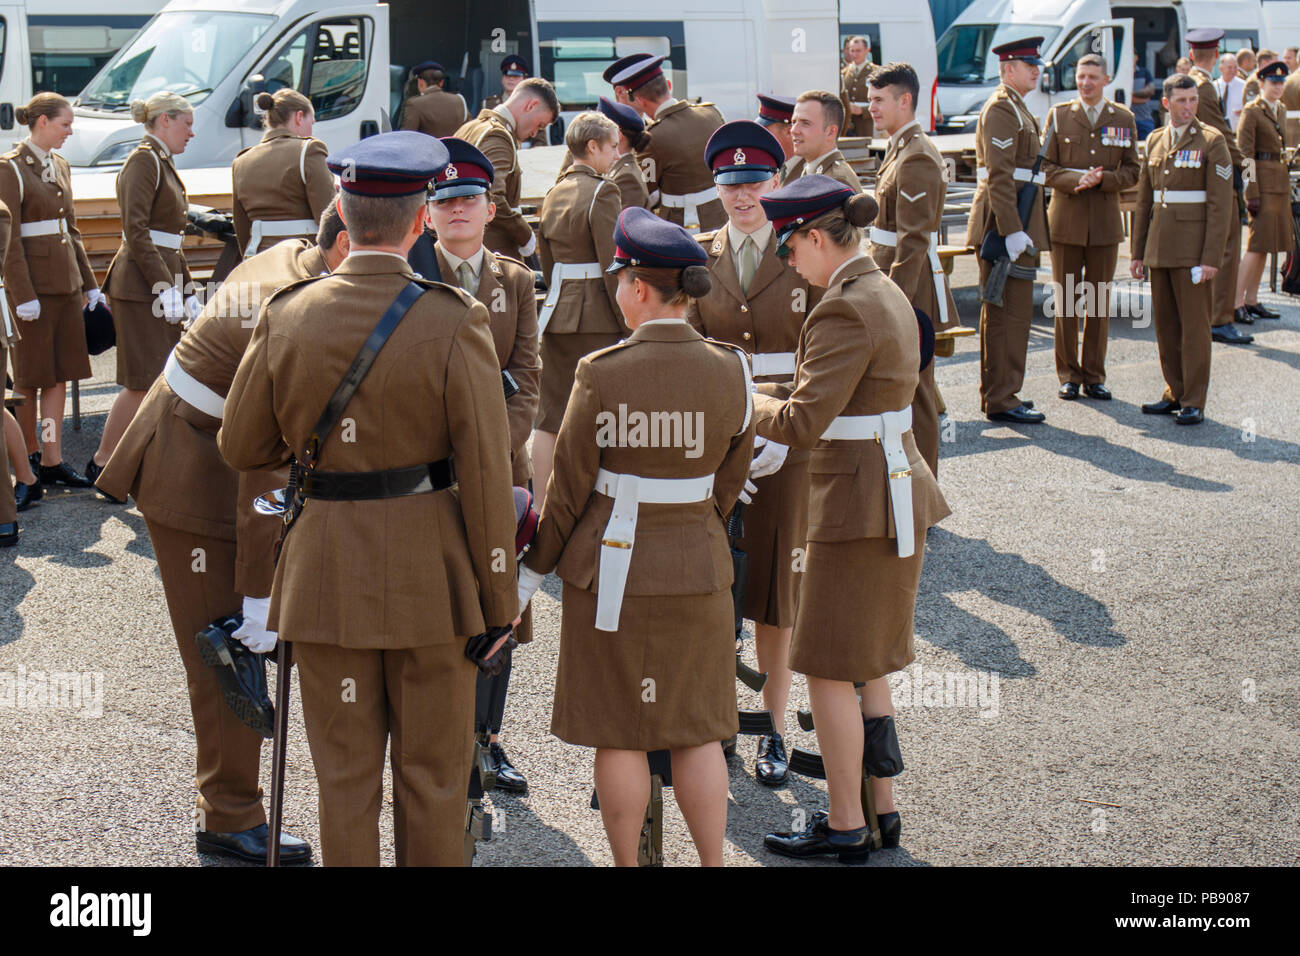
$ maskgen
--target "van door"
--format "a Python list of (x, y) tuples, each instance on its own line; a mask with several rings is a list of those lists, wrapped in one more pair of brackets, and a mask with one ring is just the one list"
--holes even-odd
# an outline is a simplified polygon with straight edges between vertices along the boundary
[[(381, 131), (387, 118), (389, 101), (387, 7), (383, 4), (331, 10), (328, 16), (320, 16), (290, 32), (252, 72), (262, 74), (268, 93), (287, 87), (298, 90), (310, 98), (316, 114), (313, 135), (334, 151)], [(242, 145), (246, 147), (260, 141), (260, 130), (241, 128)]]
[(1106, 62), (1111, 81), (1105, 88), (1104, 95), (1114, 102), (1131, 107), (1134, 47), (1133, 22), (1131, 18), (1095, 21), (1084, 26), (1067, 38), (1054, 59), (1050, 70), (1045, 70), (1041, 82), (1043, 91), (1049, 93), (1046, 109), (1058, 102), (1070, 100), (1076, 96), (1075, 67), (1078, 59), (1087, 54), (1094, 53), (1100, 55)]
[(26, 137), (27, 129), (16, 124), (15, 109), (29, 101), (31, 94), (30, 79), (31, 75), (25, 7), (19, 4), (3, 3), (0, 7), (0, 151), (6, 151)]

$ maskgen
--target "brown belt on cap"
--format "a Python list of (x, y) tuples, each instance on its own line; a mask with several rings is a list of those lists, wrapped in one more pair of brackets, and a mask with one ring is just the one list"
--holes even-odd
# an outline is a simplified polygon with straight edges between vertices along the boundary
[(1281, 154), (1269, 152), (1258, 152), (1253, 155), (1256, 161), (1278, 161), (1282, 158)]

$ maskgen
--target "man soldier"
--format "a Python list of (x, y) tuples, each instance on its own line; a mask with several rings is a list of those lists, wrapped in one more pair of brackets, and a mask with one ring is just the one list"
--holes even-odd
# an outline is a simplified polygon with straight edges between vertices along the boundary
[(778, 174), (783, 174), (785, 166), (795, 155), (791, 126), (796, 100), (788, 97), (759, 93), (757, 97), (759, 101), (759, 113), (755, 121), (766, 128), (775, 137), (782, 147), (784, 163)]
[[(889, 144), (876, 179), (875, 198), (880, 209), (870, 230), (872, 258), (906, 294), (913, 307), (923, 312), (937, 331), (960, 323), (959, 317), (938, 252), (938, 237), (946, 196), (946, 168), (941, 155), (914, 117), (920, 82), (913, 68), (907, 63), (892, 63), (877, 69), (870, 80), (870, 107), (875, 128), (889, 136)], [(934, 380), (933, 361), (923, 368), (913, 403), (913, 430), (917, 445), (933, 473), (938, 472), (940, 402)]]
[[(1109, 287), (1114, 277), (1118, 247), (1125, 234), (1119, 203), (1121, 192), (1136, 184), (1140, 171), (1135, 117), (1129, 110), (1106, 99), (1102, 93), (1109, 78), (1103, 58), (1087, 53), (1076, 62), (1075, 75), (1079, 99), (1055, 105), (1043, 166), (1047, 186), (1053, 190), (1048, 216), (1053, 274), (1055, 315), (1055, 357), (1060, 399), (1075, 400), (1081, 393), (1093, 399), (1108, 400), (1113, 396), (1104, 383), (1109, 315)], [(1083, 321), (1083, 350), (1081, 362), (1078, 344), (1080, 317)]]
[(875, 68), (870, 59), (870, 38), (858, 35), (851, 38), (848, 45), (850, 61), (841, 71), (840, 97), (845, 112), (844, 135), (871, 137), (873, 133), (873, 122), (869, 110), (869, 81)]
[(522, 174), (518, 161), (519, 143), (530, 139), (541, 129), (553, 122), (559, 113), (559, 103), (553, 86), (542, 78), (528, 78), (518, 83), (506, 101), (491, 109), (485, 109), (474, 119), (463, 125), (454, 135), (474, 146), (485, 155), (495, 171), (491, 196), (497, 212), (485, 231), (484, 243), (491, 251), (511, 257), (526, 258), (534, 253), (536, 246), (535, 236), (519, 208)]
[[(502, 77), (502, 93), (489, 96), (483, 101), (482, 109), (487, 110), (495, 109), (509, 96), (522, 80), (530, 77), (531, 73), (527, 61), (517, 55), (512, 54), (504, 59), (500, 66)], [(545, 126), (540, 129), (527, 142), (530, 148), (548, 145)]]
[[(526, 488), (532, 473), (527, 443), (539, 405), (541, 366), (538, 353), (537, 309), (533, 271), (519, 261), (492, 253), (483, 246), (483, 232), (494, 211), (488, 194), (494, 175), (491, 165), (481, 152), (458, 138), (443, 138), (451, 161), (435, 178), (429, 211), (436, 243), (427, 231), (418, 243), (430, 243), (429, 255), (436, 256), (437, 275), (445, 282), (458, 286), (487, 307), (498, 364), (518, 389), (506, 401), (513, 485)], [(496, 789), (522, 793), (528, 788), (524, 776), (514, 768), (499, 741), (511, 669), (509, 654), (499, 675), (479, 674), (476, 696), (476, 731), (486, 727), (490, 733), (489, 755), (496, 768)], [(526, 612), (515, 636), (521, 644), (531, 640), (531, 612)]]
[(602, 73), (603, 80), (612, 86), (614, 94), (614, 101), (627, 106), (634, 106), (626, 80), (616, 82), (615, 78), (621, 76), (628, 71), (629, 67), (647, 60), (653, 59), (653, 55), (649, 53), (634, 53), (620, 58), (611, 63)]
[(661, 65), (665, 58), (657, 56), (633, 62), (611, 79), (617, 92), (619, 86), (627, 87), (632, 106), (649, 119), (646, 131), (652, 137), (649, 146), (638, 156), (650, 190), (651, 208), (661, 217), (694, 233), (718, 228), (725, 222), (726, 216), (703, 156), (708, 139), (723, 122), (722, 114), (710, 103), (689, 103), (672, 97), (670, 80), (664, 75)]
[(862, 192), (860, 180), (837, 147), (837, 141), (844, 119), (844, 108), (839, 98), (826, 91), (812, 90), (799, 95), (792, 113), (791, 137), (796, 156), (787, 163), (783, 186), (802, 176), (820, 174), (837, 180), (857, 192)]
[[(323, 213), (316, 244), (304, 239), (286, 239), (237, 265), (177, 345), (96, 482), (106, 493), (123, 500), (130, 494), (145, 517), (185, 672), (194, 723), (198, 790), (197, 848), (262, 863), (266, 859), (268, 831), (259, 782), (262, 735), (244, 724), (224, 699), (217, 672), (205, 663), (194, 636), (218, 619), (243, 612), (243, 623), (231, 636), (255, 653), (271, 650), (276, 636), (265, 627), (274, 570), (274, 548), (282, 522), (255, 513), (252, 502), (259, 494), (284, 485), (285, 475), (276, 471), (236, 472), (219, 456), (216, 440), (227, 393), (249, 340), (261, 304), (276, 288), (334, 269), (347, 253), (348, 239), (334, 203)], [(303, 840), (281, 836), (281, 859), (286, 862), (310, 859), (311, 849)]]
[(1259, 85), (1256, 73), (1258, 65), (1255, 52), (1248, 47), (1243, 47), (1238, 50), (1236, 57), (1240, 77), (1243, 83), (1242, 91), (1243, 95), (1242, 102), (1243, 107), (1259, 94)]
[[(467, 782), (471, 761), (475, 666), (467, 656), (466, 636), (508, 627), (516, 618), (515, 515), (510, 481), (509, 434), (501, 376), (486, 307), (453, 286), (415, 278), (404, 257), (424, 229), (427, 184), (447, 163), (447, 148), (436, 138), (402, 130), (371, 137), (328, 157), (342, 181), (341, 213), (349, 232), (352, 251), (333, 274), (283, 288), (265, 303), (229, 394), (219, 445), (229, 464), (242, 469), (278, 467), (297, 454), (295, 505), (278, 560), (268, 626), (295, 645), (306, 732), (319, 782), (321, 844), (325, 865), (378, 865), (384, 753), (392, 736), (394, 834), (397, 865), (462, 865)], [(378, 338), (369, 373), (354, 377), (350, 369)], [(332, 400), (342, 383), (346, 404)]]
[[(977, 187), (967, 227), (967, 240), (978, 248), (991, 228), (1003, 237), (1013, 267), (1033, 271), (1039, 253), (1046, 250), (1048, 240), (1041, 188), (1036, 191), (1028, 222), (1022, 222), (1017, 203), (1018, 191), (1032, 179), (1041, 187), (1043, 174), (1033, 177), (1033, 167), (1040, 148), (1039, 124), (1024, 104), (1023, 96), (1036, 87), (1042, 61), (1038, 52), (1042, 37), (1032, 37), (1003, 44), (991, 50), (999, 57), (1001, 83), (981, 110), (976, 136)], [(1016, 277), (1014, 270), (1006, 280), (1001, 306), (982, 301), (980, 327), (981, 375), (981, 409), (990, 420), (1026, 424), (1042, 423), (1046, 417), (1018, 397), (1023, 382), (1033, 308), (1033, 278)], [(983, 289), (994, 264), (980, 257), (980, 284)]]
[[(1199, 125), (1211, 127), (1221, 134), (1229, 151), (1233, 168), (1233, 188), (1237, 193), (1243, 189), (1243, 160), (1210, 73), (1215, 65), (1219, 44), (1225, 32), (1218, 28), (1202, 28), (1188, 31), (1185, 37), (1193, 65), (1189, 75), (1196, 82), (1199, 97), (1197, 115)], [(1212, 336), (1213, 340), (1233, 344), (1248, 344), (1253, 341), (1253, 336), (1243, 333), (1234, 325), (1237, 276), (1241, 248), (1241, 223), (1239, 209), (1234, 199), (1227, 238), (1212, 285)]]
[(462, 95), (444, 90), (445, 75), (442, 65), (430, 59), (412, 69), (419, 94), (408, 99), (403, 109), (402, 130), (413, 130), (439, 137), (449, 136), (468, 120), (467, 107)]
[(1289, 71), (1283, 90), (1282, 101), (1286, 110), (1285, 135), (1287, 148), (1294, 148), (1300, 144), (1300, 73), (1288, 67)]
[(1145, 266), (1150, 272), (1154, 321), (1161, 365), (1167, 387), (1161, 400), (1141, 406), (1146, 414), (1175, 414), (1178, 424), (1201, 423), (1209, 383), (1211, 359), (1210, 317), (1211, 301), (1210, 282), (1216, 273), (1230, 217), (1234, 217), (1231, 154), (1218, 131), (1198, 119), (1198, 96), (1195, 80), (1178, 74), (1165, 80), (1163, 104), (1169, 118), (1168, 126), (1156, 129), (1146, 141), (1146, 162), (1142, 165), (1132, 234), (1131, 275), (1140, 281)]

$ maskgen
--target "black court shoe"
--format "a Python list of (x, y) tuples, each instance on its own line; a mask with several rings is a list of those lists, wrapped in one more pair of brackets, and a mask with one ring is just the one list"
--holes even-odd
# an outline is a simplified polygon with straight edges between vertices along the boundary
[[(266, 863), (269, 831), (266, 823), (250, 829), (231, 833), (219, 833), (199, 830), (196, 834), (196, 845), (199, 850), (234, 857), (251, 862)], [(280, 842), (280, 863), (286, 864), (310, 862), (312, 855), (311, 844), (281, 831)]]
[(1111, 390), (1105, 385), (1101, 383), (1094, 383), (1083, 385), (1083, 394), (1089, 398), (1100, 400), (1111, 400), (1113, 397)]
[(55, 465), (41, 465), (37, 474), (40, 481), (43, 485), (63, 484), (69, 487), (78, 488), (90, 487), (92, 483), (83, 475), (77, 472), (65, 462), (61, 462)]
[(1212, 340), (1229, 344), (1249, 344), (1253, 342), (1253, 335), (1242, 333), (1232, 322), (1225, 325), (1212, 328)]
[(1080, 384), (1073, 382), (1067, 382), (1062, 384), (1058, 390), (1058, 397), (1064, 400), (1074, 400), (1078, 398), (1080, 393)]
[(789, 768), (789, 760), (781, 734), (762, 735), (758, 742), (755, 772), (758, 782), (770, 786), (778, 786), (787, 780)]
[(1245, 305), (1245, 311), (1249, 312), (1253, 317), (1260, 319), (1275, 320), (1281, 318), (1280, 313), (1263, 306), (1258, 303), (1253, 303)]
[[(103, 471), (105, 466), (98, 465), (94, 462), (93, 457), (87, 462), (85, 469), (85, 475), (88, 482), (93, 486), (99, 476)], [(96, 487), (96, 491), (102, 499), (114, 504), (126, 504), (125, 500), (119, 499)]]
[(19, 538), (19, 527), (17, 522), (12, 522), (0, 523), (0, 548), (16, 546)]
[(1253, 313), (1250, 312), (1247, 307), (1241, 307), (1234, 310), (1233, 322), (1248, 325), (1254, 324), (1255, 319)]
[(43, 496), (43, 488), (38, 478), (34, 484), (19, 482), (15, 484), (14, 490), (17, 512), (23, 512), (38, 502)]
[(878, 814), (877, 819), (881, 834), (883, 848), (896, 848), (900, 845), (901, 827), (901, 818), (898, 812), (895, 811), (883, 814)]
[(840, 863), (853, 864), (866, 863), (870, 850), (871, 834), (867, 826), (845, 831), (831, 829), (828, 824), (828, 815), (826, 811), (819, 810), (814, 812), (808, 826), (800, 833), (769, 833), (764, 838), (765, 847), (783, 856), (802, 858), (821, 856), (836, 856)]
[(1192, 425), (1201, 423), (1204, 418), (1202, 409), (1192, 406), (1185, 406), (1179, 411), (1175, 417), (1176, 424), (1183, 425)]
[(512, 765), (502, 746), (498, 742), (494, 742), (489, 745), (489, 753), (496, 766), (496, 789), (507, 792), (518, 793), (526, 792), (528, 788), (527, 781), (523, 774)]

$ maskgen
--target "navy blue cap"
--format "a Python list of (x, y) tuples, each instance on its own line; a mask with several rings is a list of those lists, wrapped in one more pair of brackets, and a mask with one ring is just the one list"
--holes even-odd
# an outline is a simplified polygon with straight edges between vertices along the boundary
[(1190, 30), (1186, 33), (1184, 38), (1189, 47), (1195, 49), (1217, 49), (1225, 33), (1222, 28), (1207, 27)]
[(502, 62), (500, 68), (502, 74), (515, 76), (526, 77), (530, 76), (529, 64), (521, 56), (512, 54), (506, 57)]
[(760, 105), (759, 114), (755, 121), (764, 126), (769, 126), (779, 123), (791, 123), (796, 102), (794, 97), (787, 97), (758, 93), (757, 97)]
[(636, 53), (619, 58), (611, 64), (603, 71), (602, 76), (605, 82), (615, 85), (614, 77), (623, 72), (629, 67), (641, 61), (653, 58), (653, 54), (645, 53)]
[(659, 56), (651, 56), (635, 61), (614, 75), (610, 81), (613, 86), (626, 86), (631, 90), (635, 90), (663, 73), (661, 65), (667, 57)]
[(1289, 73), (1288, 69), (1283, 61), (1279, 60), (1259, 69), (1256, 74), (1257, 78), (1263, 80), (1270, 80), (1278, 82), (1284, 81)]
[(708, 257), (700, 243), (683, 228), (660, 218), (643, 207), (626, 207), (619, 216), (614, 233), (616, 249), (614, 260), (606, 272), (614, 273), (627, 266), (682, 269), (694, 265), (707, 265)]
[(426, 71), (433, 70), (440, 72), (445, 72), (442, 64), (434, 60), (427, 60), (418, 64), (412, 68), (412, 73), (417, 75)]
[(851, 188), (825, 175), (815, 174), (800, 177), (783, 187), (759, 197), (765, 215), (772, 223), (776, 232), (778, 256), (784, 257), (789, 254), (785, 243), (796, 230), (826, 213), (842, 208), (846, 202), (856, 194)]
[(447, 165), (435, 174), (433, 199), (438, 200), (462, 196), (476, 195), (488, 192), (494, 177), (494, 169), (491, 163), (481, 151), (471, 144), (455, 137), (442, 137), (441, 141), (447, 149), (449, 157)]
[(400, 197), (426, 191), (431, 180), (448, 163), (448, 149), (438, 138), (412, 130), (382, 133), (369, 137), (329, 155), (327, 159), (327, 167), (338, 176), (343, 190), (354, 194), (387, 197)]
[(760, 182), (770, 179), (782, 165), (784, 153), (780, 144), (768, 130), (758, 123), (746, 119), (723, 124), (713, 134), (706, 144), (705, 159), (712, 172), (715, 183), (723, 185)]
[(1000, 63), (1011, 60), (1021, 60), (1032, 65), (1041, 66), (1043, 62), (1039, 54), (1039, 50), (1044, 38), (1040, 36), (1017, 39), (990, 49), (992, 53), (998, 55)]
[(599, 112), (609, 118), (625, 132), (633, 134), (642, 132), (645, 128), (644, 118), (634, 109), (624, 104), (614, 102), (601, 95), (598, 105)]

